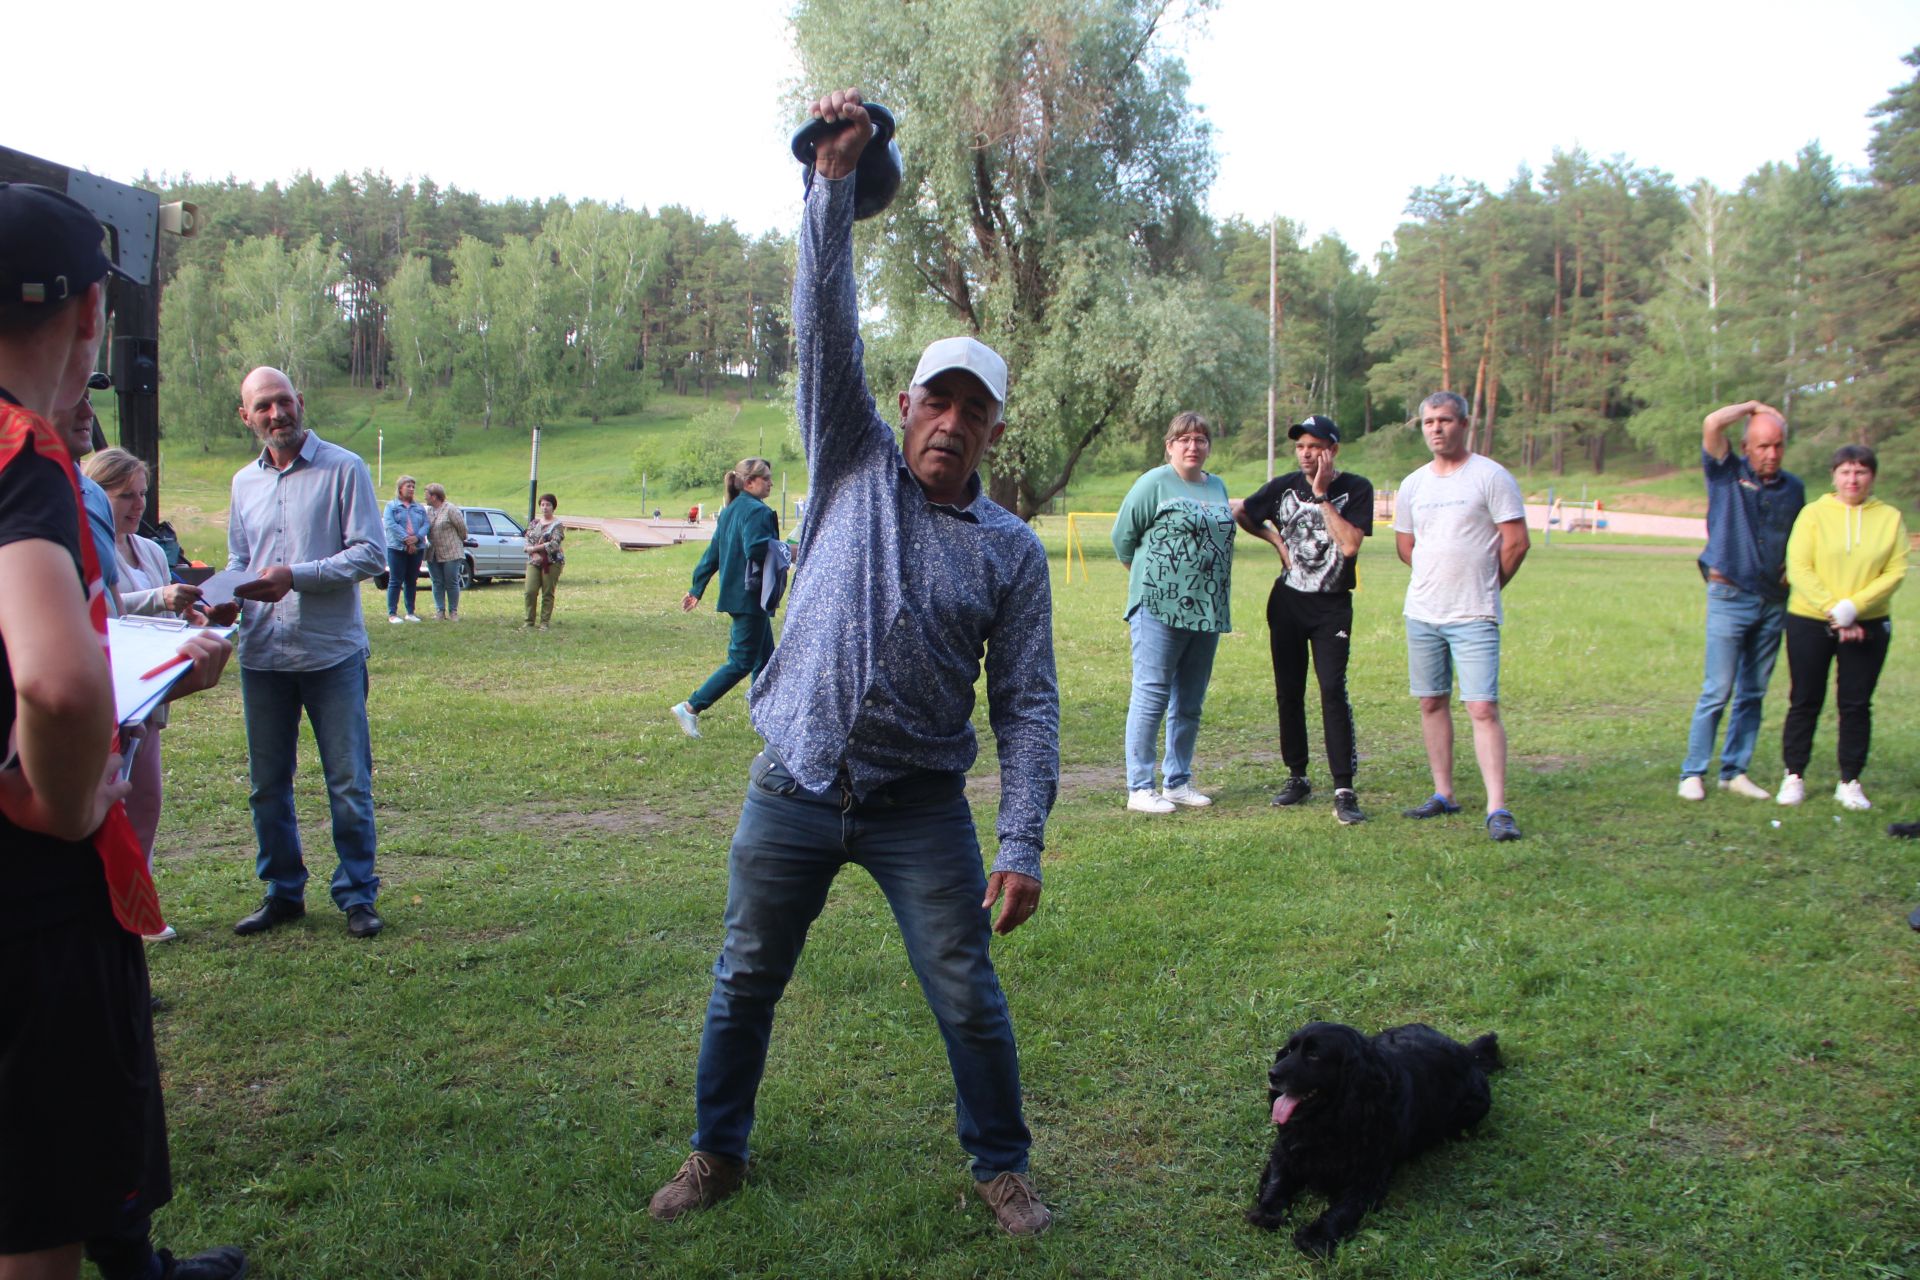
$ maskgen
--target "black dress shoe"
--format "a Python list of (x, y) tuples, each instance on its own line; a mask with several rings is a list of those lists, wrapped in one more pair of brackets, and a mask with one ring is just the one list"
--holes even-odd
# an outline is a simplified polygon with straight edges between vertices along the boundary
[(361, 904), (349, 908), (347, 915), (347, 932), (354, 937), (371, 937), (383, 929), (385, 923), (371, 904)]
[(184, 1258), (176, 1258), (167, 1250), (159, 1250), (157, 1256), (162, 1265), (161, 1280), (241, 1280), (248, 1273), (248, 1259), (243, 1251), (234, 1246), (221, 1246)]
[(263, 898), (259, 908), (236, 923), (234, 929), (235, 934), (247, 935), (265, 931), (283, 922), (299, 918), (305, 915), (304, 904), (279, 897), (270, 893)]
[(1291, 776), (1280, 791), (1271, 798), (1270, 805), (1276, 807), (1288, 807), (1298, 804), (1312, 794), (1312, 786), (1306, 778), (1298, 776)]

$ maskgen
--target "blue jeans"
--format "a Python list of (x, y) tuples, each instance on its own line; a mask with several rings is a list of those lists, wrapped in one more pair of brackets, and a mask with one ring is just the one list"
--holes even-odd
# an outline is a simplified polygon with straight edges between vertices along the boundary
[(387, 605), (389, 616), (396, 616), (396, 606), (404, 592), (405, 612), (412, 615), (415, 611), (418, 572), (423, 553), (389, 547), (386, 552), (388, 567)]
[(1709, 767), (1721, 714), (1730, 705), (1719, 773), (1723, 780), (1747, 772), (1758, 736), (1762, 703), (1779, 652), (1785, 617), (1785, 605), (1723, 583), (1708, 582), (1704, 685), (1692, 718), (1682, 776), (1703, 776)]
[(770, 616), (764, 613), (731, 615), (730, 639), (726, 659), (688, 699), (688, 707), (697, 714), (710, 707), (743, 679), (751, 676), (756, 678), (771, 658), (774, 648), (774, 638)]
[(955, 1084), (959, 1141), (972, 1158), (975, 1178), (1026, 1170), (1031, 1137), (1022, 1117), (1018, 1059), (1009, 1011), (991, 961), (989, 912), (981, 906), (986, 880), (961, 774), (922, 774), (892, 784), (857, 802), (838, 789), (822, 795), (804, 791), (784, 768), (763, 753), (752, 764), (746, 798), (730, 852), (725, 938), (716, 964), (697, 1070), (696, 1149), (745, 1160), (756, 1095), (764, 1070), (775, 1009), (838, 869), (851, 861), (877, 881), (899, 925), (906, 953), (943, 1036)]
[(463, 561), (456, 559), (443, 561), (428, 561), (428, 570), (436, 612), (457, 613), (461, 591), (460, 579)]
[(1141, 606), (1131, 614), (1132, 683), (1124, 738), (1128, 790), (1150, 790), (1153, 786), (1156, 741), (1164, 715), (1165, 723), (1165, 753), (1162, 769), (1165, 787), (1175, 788), (1189, 784), (1199, 722), (1218, 643), (1219, 634), (1166, 626)]
[(375, 871), (375, 828), (371, 784), (372, 761), (367, 706), (368, 677), (365, 657), (361, 654), (330, 668), (313, 671), (271, 671), (242, 667), (243, 708), (252, 788), (250, 802), (258, 847), (256, 872), (274, 897), (301, 903), (308, 874), (303, 861), (293, 795), (299, 726), (303, 710), (311, 722), (329, 794), (332, 836), (338, 862), (331, 884), (331, 896), (341, 911), (374, 902), (380, 883)]

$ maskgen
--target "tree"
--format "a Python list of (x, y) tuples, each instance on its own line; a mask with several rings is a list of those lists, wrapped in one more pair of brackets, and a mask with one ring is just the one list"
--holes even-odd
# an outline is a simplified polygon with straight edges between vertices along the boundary
[(1163, 39), (1173, 6), (1163, 0), (957, 0), (939, 5), (902, 5), (886, 0), (799, 0), (794, 23), (806, 83), (822, 87), (853, 84), (896, 111), (906, 169), (901, 193), (884, 220), (884, 237), (868, 227), (856, 237), (873, 268), (870, 286), (887, 319), (870, 334), (875, 386), (902, 386), (913, 354), (926, 339), (963, 331), (991, 344), (1010, 362), (1009, 431), (989, 457), (994, 498), (1027, 518), (1065, 485), (1086, 449), (1106, 434), (1145, 434), (1168, 407), (1226, 399), (1208, 375), (1264, 365), (1264, 353), (1203, 278), (1211, 243), (1198, 210), (1214, 169), (1209, 131), (1186, 97), (1187, 72)]
[(664, 236), (649, 218), (591, 201), (582, 201), (574, 207), (558, 209), (548, 217), (543, 232), (557, 259), (556, 309), (566, 327), (568, 380), (581, 411), (597, 424), (606, 413), (628, 412), (639, 408), (644, 399), (639, 373), (639, 303), (649, 278), (659, 265)]
[(499, 294), (501, 285), (495, 269), (494, 247), (470, 234), (460, 238), (452, 253), (452, 280), (449, 290), (450, 315), (456, 335), (452, 385), (455, 408), (463, 413), (479, 413), (483, 430), (491, 430), (509, 345), (502, 337)]
[(317, 232), (291, 250), (275, 236), (254, 237), (231, 248), (225, 257), (223, 276), (233, 341), (244, 364), (277, 366), (301, 389), (316, 385), (345, 346), (346, 331), (336, 292), (346, 275), (338, 259), (328, 252)]
[(228, 343), (217, 273), (196, 263), (180, 267), (162, 294), (160, 324), (166, 340), (160, 344), (162, 426), (170, 437), (195, 442), (203, 452), (209, 452), (216, 441), (247, 434), (235, 411), (239, 398), (239, 373)]
[[(1920, 429), (1913, 425), (1915, 407), (1920, 405), (1920, 74), (1916, 74), (1874, 109), (1875, 127), (1869, 143), (1870, 179), (1853, 215), (1853, 241), (1845, 260), (1848, 278), (1842, 307), (1853, 328), (1845, 378), (1835, 389), (1836, 417), (1855, 438), (1882, 443), (1881, 475), (1906, 496), (1920, 496)], [(1920, 73), (1920, 46), (1902, 59)]]
[(1736, 389), (1755, 387), (1759, 375), (1749, 346), (1742, 346), (1735, 331), (1740, 323), (1737, 276), (1732, 263), (1738, 254), (1733, 200), (1702, 179), (1686, 193), (1687, 220), (1662, 262), (1663, 280), (1646, 308), (1646, 341), (1631, 362), (1626, 391), (1642, 406), (1628, 421), (1633, 439), (1675, 463), (1695, 457), (1702, 415), (1735, 397)]
[(385, 318), (385, 334), (391, 345), (389, 377), (404, 389), (405, 403), (424, 427), (429, 446), (443, 456), (451, 447), (456, 423), (443, 389), (450, 372), (454, 339), (446, 289), (434, 283), (430, 262), (424, 255), (408, 255), (379, 294)]

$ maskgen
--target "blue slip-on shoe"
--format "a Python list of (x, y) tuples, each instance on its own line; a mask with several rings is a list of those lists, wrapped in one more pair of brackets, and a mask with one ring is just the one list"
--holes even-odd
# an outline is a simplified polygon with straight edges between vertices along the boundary
[(1521, 833), (1512, 814), (1504, 809), (1494, 811), (1487, 816), (1486, 824), (1489, 837), (1495, 841), (1508, 841), (1521, 839)]
[(1402, 811), (1404, 817), (1412, 819), (1425, 819), (1459, 813), (1461, 806), (1436, 793), (1419, 805)]

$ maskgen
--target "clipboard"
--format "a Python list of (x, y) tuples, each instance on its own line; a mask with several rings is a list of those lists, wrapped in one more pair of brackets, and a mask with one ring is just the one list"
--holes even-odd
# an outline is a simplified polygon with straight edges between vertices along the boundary
[(108, 640), (118, 724), (138, 723), (147, 717), (177, 681), (191, 669), (191, 662), (167, 663), (178, 655), (179, 647), (190, 635), (204, 633), (225, 637), (231, 634), (233, 627), (192, 628), (184, 619), (147, 616), (108, 618)]

